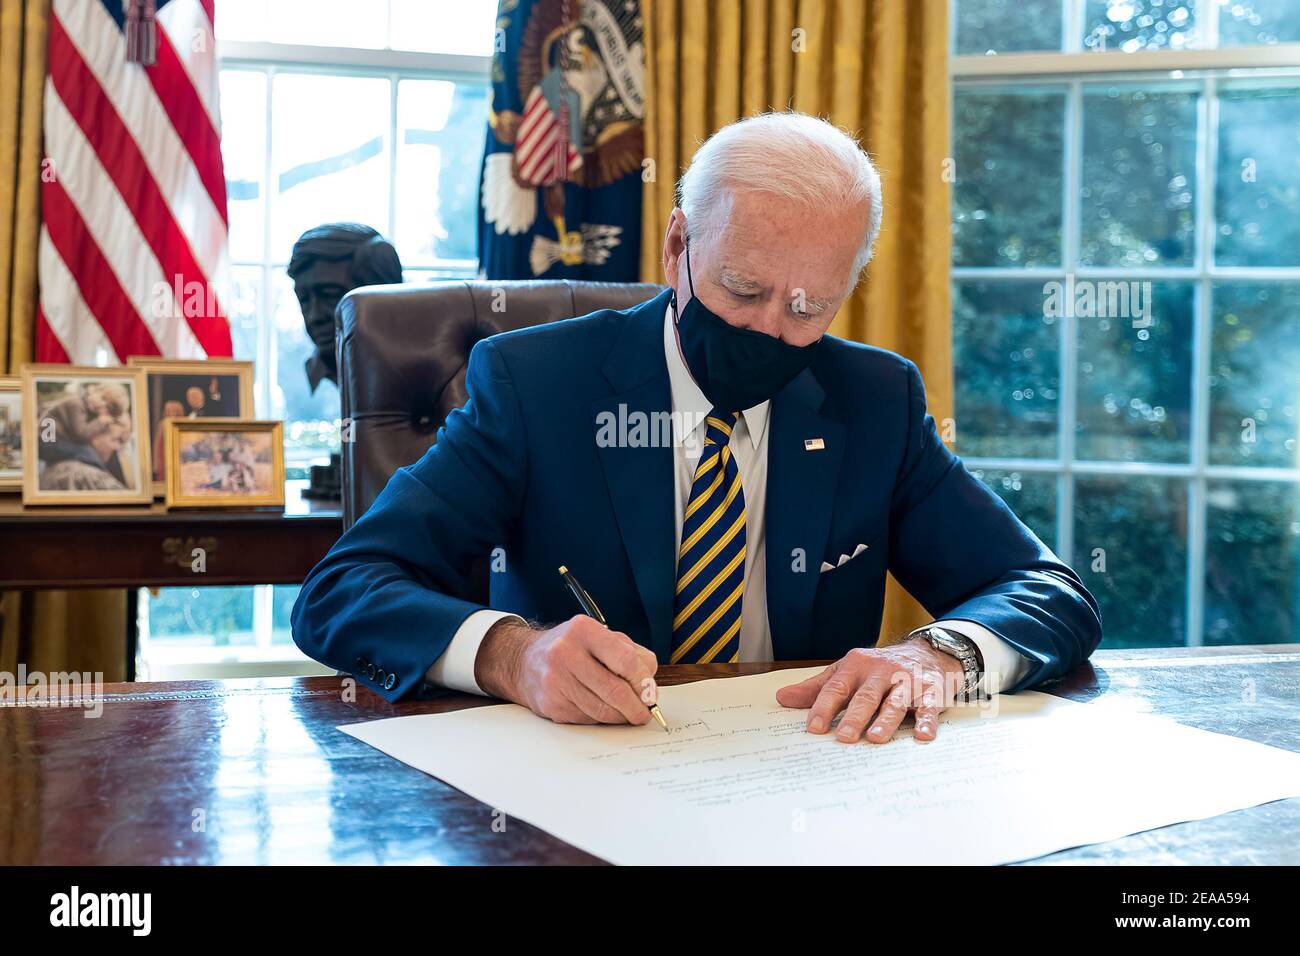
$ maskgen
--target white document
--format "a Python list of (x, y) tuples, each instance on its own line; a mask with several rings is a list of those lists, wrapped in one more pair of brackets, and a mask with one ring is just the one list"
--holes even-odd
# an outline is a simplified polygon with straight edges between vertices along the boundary
[(512, 704), (351, 724), (338, 729), (473, 796), (506, 816), (506, 840), (511, 818), (522, 819), (605, 860), (622, 864), (999, 864), (1300, 795), (1300, 755), (1099, 703), (1081, 704), (1037, 692), (997, 696), (996, 703), (945, 710), (933, 742), (913, 740), (910, 718), (888, 744), (846, 743), (805, 732), (806, 711), (783, 708), (775, 701), (776, 688), (819, 672), (813, 667), (660, 688), (660, 704), (673, 733), (658, 727), (557, 725)]

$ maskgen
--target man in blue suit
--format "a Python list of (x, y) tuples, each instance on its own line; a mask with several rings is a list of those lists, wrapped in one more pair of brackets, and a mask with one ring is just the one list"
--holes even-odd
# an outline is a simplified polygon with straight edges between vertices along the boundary
[[(822, 673), (778, 691), (781, 705), (808, 709), (807, 729), (848, 741), (886, 742), (910, 711), (920, 740), (934, 738), (940, 713), (962, 695), (1021, 690), (1061, 676), (1088, 656), (1102, 638), (1097, 604), (1077, 577), (948, 451), (936, 433), (916, 366), (895, 354), (825, 334), (863, 272), (881, 221), (880, 178), (856, 142), (823, 120), (787, 113), (753, 117), (725, 127), (700, 148), (681, 180), (662, 255), (670, 289), (642, 305), (495, 335), (474, 345), (467, 370), (468, 403), (449, 416), (434, 445), (417, 463), (398, 470), (375, 502), (308, 576), (292, 613), (294, 639), (309, 656), (351, 673), (391, 701), (438, 685), (513, 700), (556, 722), (646, 723), (658, 663), (835, 659)], [(898, 643), (877, 648), (888, 570), (938, 619)], [(600, 605), (610, 628), (579, 614), (557, 571), (568, 566)], [(472, 602), (471, 564), (492, 559), (490, 609)]]

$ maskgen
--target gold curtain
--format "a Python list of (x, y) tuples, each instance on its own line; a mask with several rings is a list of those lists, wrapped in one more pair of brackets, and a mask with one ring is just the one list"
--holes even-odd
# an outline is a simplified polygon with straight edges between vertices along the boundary
[[(822, 116), (859, 138), (880, 170), (884, 197), (883, 222), (874, 257), (863, 282), (832, 323), (831, 333), (895, 351), (915, 361), (924, 376), (931, 413), (938, 423), (953, 415), (949, 287), (950, 231), (948, 177), (943, 176), (949, 151), (948, 0), (642, 0), (647, 52), (646, 150), (655, 163), (655, 177), (644, 190), (641, 277), (662, 283), (662, 247), (677, 180), (699, 145), (721, 126), (757, 112), (787, 109)], [(888, 644), (928, 619), (926, 614), (891, 578), (880, 642)]]
[(0, 373), (16, 374), (20, 363), (33, 360), (37, 271), (36, 256), (39, 220), (42, 108), (48, 34), (49, 0), (0, 0)]
[[(46, 67), (50, 0), (0, 0), (0, 373), (17, 374), (20, 364), (34, 360), (34, 337), (37, 302), (37, 254), (40, 219), (43, 96)], [(63, 592), (0, 592), (0, 671), (15, 672), (21, 662), (30, 671), (100, 671), (108, 681), (124, 679), (126, 593), (121, 590)]]

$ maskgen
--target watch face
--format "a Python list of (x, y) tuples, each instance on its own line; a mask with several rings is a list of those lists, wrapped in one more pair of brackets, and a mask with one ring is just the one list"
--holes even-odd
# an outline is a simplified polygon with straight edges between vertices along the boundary
[(955, 638), (945, 630), (938, 628), (931, 628), (928, 633), (932, 636), (934, 640), (943, 646), (955, 650), (960, 650), (963, 646), (962, 642)]

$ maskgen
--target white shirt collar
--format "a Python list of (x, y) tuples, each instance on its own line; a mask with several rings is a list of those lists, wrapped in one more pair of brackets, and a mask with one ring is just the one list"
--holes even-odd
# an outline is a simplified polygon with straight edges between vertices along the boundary
[[(666, 309), (664, 323), (664, 348), (670, 383), (673, 415), (671, 417), (675, 443), (699, 448), (702, 444), (705, 419), (712, 406), (690, 373), (678, 345), (671, 305)], [(766, 400), (742, 412), (749, 439), (754, 449), (758, 448), (769, 418), (770, 401)]]

